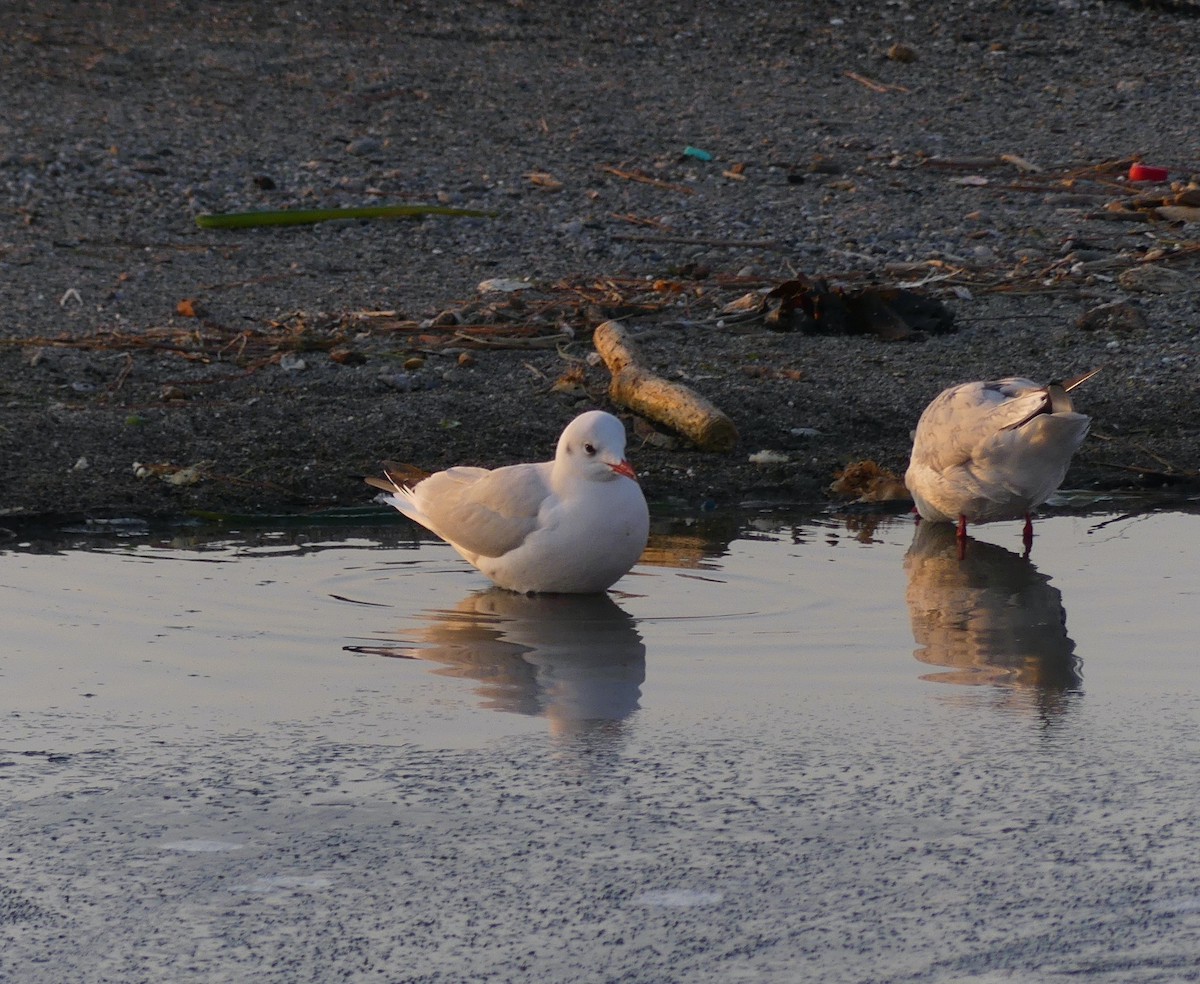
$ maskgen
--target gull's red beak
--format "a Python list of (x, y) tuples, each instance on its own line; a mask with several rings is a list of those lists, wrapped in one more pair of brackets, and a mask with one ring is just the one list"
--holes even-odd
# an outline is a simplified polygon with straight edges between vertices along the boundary
[(617, 474), (627, 477), (636, 481), (637, 477), (635, 471), (626, 459), (622, 459), (621, 463), (608, 465)]

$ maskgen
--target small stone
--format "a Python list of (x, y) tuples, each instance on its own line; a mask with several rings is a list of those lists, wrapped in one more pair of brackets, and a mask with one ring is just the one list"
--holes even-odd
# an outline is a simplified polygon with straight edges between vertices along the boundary
[(204, 478), (203, 463), (184, 467), (159, 475), (161, 479), (171, 485), (184, 486), (196, 484)]
[(280, 356), (279, 365), (282, 370), (289, 372), (297, 372), (305, 370), (308, 367), (306, 361), (294, 352), (285, 352)]
[(1127, 290), (1158, 294), (1177, 293), (1191, 289), (1194, 285), (1194, 279), (1174, 270), (1159, 265), (1145, 265), (1128, 268), (1118, 276), (1118, 284)]
[(440, 313), (430, 320), (427, 325), (423, 323), (422, 327), (429, 327), (433, 328), (442, 327), (453, 327), (462, 324), (462, 320), (457, 312), (448, 309)]
[[(419, 390), (423, 388), (421, 378), (411, 373), (405, 372), (383, 373), (378, 377), (381, 384), (401, 392), (410, 392)], [(430, 379), (428, 389), (435, 383)]]
[(534, 171), (525, 176), (531, 183), (545, 191), (553, 192), (560, 191), (563, 187), (563, 183), (549, 173), (540, 171)]
[(347, 153), (358, 156), (362, 156), (376, 153), (383, 148), (379, 139), (368, 136), (363, 136), (355, 139), (346, 144), (345, 148)]
[(350, 347), (342, 346), (330, 350), (330, 359), (336, 363), (342, 365), (358, 365), (366, 362), (366, 356)]
[(479, 293), (511, 293), (530, 289), (534, 286), (530, 282), (509, 278), (492, 278), (479, 283), (476, 288)]
[(1148, 324), (1144, 315), (1138, 307), (1125, 301), (1114, 301), (1091, 309), (1080, 315), (1076, 322), (1076, 328), (1085, 331), (1102, 331), (1108, 333), (1126, 333), (1147, 328)]
[(811, 173), (818, 174), (838, 174), (842, 172), (842, 167), (837, 161), (825, 155), (817, 154), (810, 159), (807, 170)]
[(760, 465), (785, 463), (790, 460), (788, 455), (780, 452), (769, 450), (763, 450), (750, 455), (748, 459), (749, 463)]

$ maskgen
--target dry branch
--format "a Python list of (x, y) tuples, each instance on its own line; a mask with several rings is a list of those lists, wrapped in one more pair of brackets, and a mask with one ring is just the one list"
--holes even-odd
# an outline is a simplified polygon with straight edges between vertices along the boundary
[(694, 190), (687, 186), (669, 182), (654, 178), (638, 170), (626, 170), (608, 165), (600, 166), (600, 170), (626, 180), (642, 183), (658, 188), (690, 195), (694, 194)]
[(780, 243), (776, 240), (745, 240), (699, 237), (679, 235), (631, 234), (614, 234), (611, 238), (617, 241), (652, 243), (673, 243), (719, 247), (765, 249), (780, 249)]
[(508, 349), (522, 349), (555, 348), (560, 344), (572, 340), (572, 335), (565, 333), (527, 337), (485, 337), (479, 334), (457, 331), (454, 335), (455, 340), (483, 348)]
[(911, 91), (903, 85), (895, 84), (881, 83), (853, 71), (845, 71), (842, 75), (860, 84), (874, 92), (884, 94), (893, 92), (907, 93)]
[(635, 344), (621, 325), (614, 321), (606, 321), (595, 329), (594, 344), (612, 374), (609, 395), (615, 402), (625, 406), (684, 435), (702, 450), (724, 452), (732, 450), (738, 438), (737, 431), (731, 420), (707, 400), (685, 385), (663, 379), (642, 366), (640, 355)]

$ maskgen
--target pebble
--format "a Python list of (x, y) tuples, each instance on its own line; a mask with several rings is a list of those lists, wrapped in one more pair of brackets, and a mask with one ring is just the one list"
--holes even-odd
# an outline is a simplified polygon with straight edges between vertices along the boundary
[(429, 390), (437, 388), (440, 384), (437, 378), (433, 376), (424, 376), (409, 372), (382, 373), (378, 378), (383, 385), (401, 392), (412, 392), (422, 390)]
[(1118, 332), (1125, 333), (1144, 329), (1148, 327), (1147, 319), (1139, 308), (1125, 301), (1113, 301), (1090, 309), (1079, 316), (1075, 326), (1082, 331), (1102, 331), (1108, 333)]
[(764, 450), (751, 454), (748, 458), (749, 462), (757, 465), (785, 463), (791, 459), (788, 454), (770, 450)]
[(363, 156), (378, 153), (382, 148), (382, 144), (380, 140), (374, 137), (365, 136), (352, 140), (346, 144), (345, 149), (347, 153), (358, 156)]
[(1117, 277), (1119, 285), (1127, 290), (1156, 294), (1178, 293), (1192, 289), (1195, 285), (1195, 278), (1170, 268), (1154, 265), (1146, 265), (1128, 268)]

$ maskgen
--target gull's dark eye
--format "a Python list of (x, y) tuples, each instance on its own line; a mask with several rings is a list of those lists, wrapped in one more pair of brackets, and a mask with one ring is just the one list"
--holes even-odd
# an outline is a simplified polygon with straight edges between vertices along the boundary
[(596, 452), (596, 449), (594, 445), (590, 443), (586, 443), (583, 445), (583, 449), (588, 456), (594, 456)]

